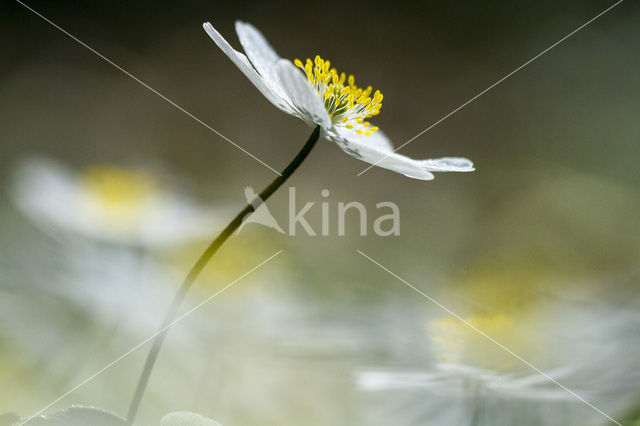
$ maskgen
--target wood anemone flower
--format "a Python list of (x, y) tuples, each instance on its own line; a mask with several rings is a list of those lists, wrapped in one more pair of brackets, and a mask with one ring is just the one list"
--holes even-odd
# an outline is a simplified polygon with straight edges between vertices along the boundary
[(292, 62), (279, 56), (260, 32), (250, 24), (236, 21), (236, 31), (246, 54), (235, 51), (208, 21), (203, 26), (206, 32), (220, 48), (271, 103), (284, 112), (299, 118), (312, 127), (320, 126), (322, 130), (321, 136), (334, 142), (346, 153), (368, 163), (397, 172), (409, 177), (424, 180), (434, 179), (432, 172), (468, 172), (474, 170), (472, 162), (466, 158), (450, 157), (435, 159), (417, 160), (394, 152), (392, 143), (378, 128), (366, 120), (380, 113), (383, 97), (381, 92), (370, 87), (362, 88), (356, 86), (354, 77), (337, 71), (328, 61), (316, 56), (314, 60), (308, 59), (304, 62), (297, 59)]

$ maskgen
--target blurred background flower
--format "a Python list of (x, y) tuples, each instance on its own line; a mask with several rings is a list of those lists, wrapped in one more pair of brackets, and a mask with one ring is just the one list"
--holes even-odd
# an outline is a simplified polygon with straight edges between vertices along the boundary
[[(142, 425), (156, 425), (170, 411), (192, 411), (227, 425), (344, 425), (469, 423), (474, 411), (478, 422), (502, 424), (601, 425), (608, 421), (584, 404), (566, 399), (532, 398), (556, 390), (546, 382), (531, 383), (534, 373), (443, 316), (443, 311), (354, 252), (362, 250), (550, 374), (625, 425), (640, 418), (637, 378), (640, 227), (639, 121), (638, 2), (625, 2), (402, 149), (401, 154), (416, 158), (462, 155), (472, 158), (478, 170), (470, 175), (446, 174), (427, 184), (374, 168), (356, 178), (364, 164), (321, 142), (291, 181), (299, 203), (316, 202), (306, 218), (316, 230), (321, 226), (321, 190), (330, 190), (327, 202), (397, 203), (401, 213), (400, 237), (359, 236), (357, 215), (347, 217), (345, 237), (287, 236), (250, 224), (228, 242), (194, 288), (184, 309), (194, 306), (280, 249), (285, 251), (174, 327), (160, 356), (139, 416)], [(13, 1), (0, 4), (0, 173), (3, 177), (0, 213), (0, 411), (29, 416), (151, 334), (159, 324), (170, 297), (198, 253), (245, 201), (243, 187), (260, 188), (276, 175)], [(32, 0), (28, 4), (274, 168), (279, 170), (308, 137), (308, 127), (274, 109), (213, 45), (200, 26), (209, 19), (222, 34), (232, 34), (236, 18), (257, 25), (284, 57), (295, 58), (317, 53), (385, 93), (385, 112), (376, 123), (400, 145), (613, 3), (602, 0), (519, 2), (354, 2), (341, 4), (340, 17), (357, 17), (358, 27), (322, 17), (337, 16), (334, 3), (193, 1), (178, 3), (49, 2)], [(76, 404), (96, 406), (122, 415), (128, 405), (147, 347), (135, 352), (49, 409), (53, 411)], [(366, 371), (393, 375), (404, 387), (373, 392), (359, 388), (355, 375)], [(289, 210), (285, 190), (269, 200), (270, 211), (283, 227)], [(479, 399), (459, 382), (472, 380), (486, 388)], [(429, 381), (436, 375), (449, 385), (436, 395)]]
[(108, 243), (140, 247), (147, 249), (174, 245), (197, 239), (203, 239), (203, 233), (223, 227), (225, 219), (223, 209), (196, 205), (181, 192), (171, 191), (159, 176), (141, 170), (105, 164), (93, 165), (74, 173), (51, 160), (35, 159), (25, 160), (17, 169), (12, 194), (16, 205), (29, 217), (46, 230), (70, 233)]
[(168, 297), (174, 284), (168, 281), (166, 267), (159, 257), (169, 249), (181, 248), (188, 251), (189, 243), (197, 243), (210, 233), (222, 228), (226, 213), (225, 208), (200, 205), (187, 198), (183, 193), (162, 182), (160, 175), (135, 169), (108, 165), (88, 166), (81, 172), (73, 172), (50, 160), (30, 159), (18, 165), (11, 190), (11, 195), (16, 206), (40, 228), (55, 238), (63, 255), (62, 271), (52, 271), (44, 290), (50, 295), (67, 298), (76, 304), (78, 309), (102, 320), (128, 323), (134, 329), (146, 328), (156, 324), (164, 308), (161, 304), (145, 304), (141, 301)]
[[(491, 271), (486, 264), (474, 270), (462, 286), (455, 286), (441, 297), (456, 301), (454, 311), (466, 316), (458, 318), (448, 314), (428, 320), (425, 329), (426, 344), (416, 346), (412, 353), (403, 353), (385, 362), (387, 367), (361, 368), (355, 376), (359, 389), (373, 393), (370, 415), (365, 424), (448, 424), (471, 425), (555, 424), (608, 425), (611, 421), (569, 392), (574, 392), (615, 419), (625, 415), (640, 393), (637, 388), (639, 363), (636, 358), (630, 359), (628, 353), (640, 350), (637, 339), (626, 340), (624, 346), (617, 343), (622, 336), (633, 334), (640, 320), (636, 310), (584, 283), (579, 295), (572, 289), (562, 289), (564, 282), (552, 277), (542, 264), (525, 272), (519, 265), (505, 263)], [(406, 330), (412, 338), (420, 338), (420, 329), (410, 323)], [(547, 378), (525, 362), (545, 372)], [(582, 300), (585, 291), (592, 294)], [(558, 382), (571, 390), (563, 389)]]

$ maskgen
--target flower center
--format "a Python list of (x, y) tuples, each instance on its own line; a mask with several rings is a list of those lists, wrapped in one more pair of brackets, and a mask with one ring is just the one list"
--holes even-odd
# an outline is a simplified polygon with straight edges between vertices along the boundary
[(355, 85), (355, 79), (353, 75), (347, 77), (345, 73), (340, 73), (334, 68), (330, 68), (330, 61), (326, 61), (316, 55), (315, 60), (307, 59), (304, 64), (298, 59), (294, 59), (294, 64), (302, 69), (306, 74), (309, 82), (314, 88), (323, 101), (326, 109), (334, 124), (338, 124), (350, 129), (354, 129), (357, 134), (370, 135), (379, 129), (372, 125), (365, 119), (379, 114), (382, 104), (383, 95), (378, 89), (371, 97), (372, 86), (362, 89)]
[(154, 195), (155, 189), (151, 177), (138, 172), (111, 166), (94, 166), (85, 170), (81, 177), (87, 198), (88, 206), (94, 216), (98, 216), (110, 222), (116, 222), (136, 220), (142, 215), (145, 203)]
[[(432, 345), (434, 354), (438, 362), (445, 364), (463, 364), (475, 367), (500, 371), (509, 368), (515, 364), (515, 359), (508, 353), (472, 328), (455, 318), (443, 317), (430, 322), (427, 329)], [(522, 335), (522, 331), (512, 316), (501, 314), (473, 316), (466, 319), (468, 323), (497, 341), (505, 343), (507, 347), (523, 350), (526, 337)]]

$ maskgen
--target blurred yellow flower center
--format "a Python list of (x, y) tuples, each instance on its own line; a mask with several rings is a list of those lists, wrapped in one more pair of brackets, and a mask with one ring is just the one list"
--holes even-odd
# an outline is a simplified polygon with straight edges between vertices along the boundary
[[(498, 370), (510, 367), (516, 361), (511, 355), (468, 325), (453, 317), (444, 317), (433, 321), (429, 324), (428, 331), (433, 347), (434, 354), (438, 362), (445, 364), (463, 364), (481, 368)], [(507, 347), (515, 346), (519, 347), (520, 333), (512, 316), (501, 314), (494, 315), (475, 316), (464, 319), (471, 325)]]
[(295, 65), (301, 68), (306, 74), (309, 82), (314, 88), (323, 101), (326, 109), (334, 123), (343, 125), (349, 129), (354, 129), (357, 134), (370, 135), (379, 129), (365, 120), (370, 117), (378, 115), (382, 106), (383, 95), (378, 89), (371, 97), (372, 86), (362, 89), (355, 85), (355, 79), (353, 75), (347, 77), (345, 73), (340, 73), (334, 68), (330, 67), (330, 63), (317, 56), (313, 62), (308, 58), (304, 64), (298, 59), (294, 60)]
[(95, 166), (85, 170), (81, 177), (81, 181), (88, 197), (93, 206), (94, 213), (106, 218), (107, 217), (115, 221), (125, 221), (140, 218), (144, 205), (154, 193), (154, 187), (153, 180), (148, 176), (142, 173), (112, 166)]

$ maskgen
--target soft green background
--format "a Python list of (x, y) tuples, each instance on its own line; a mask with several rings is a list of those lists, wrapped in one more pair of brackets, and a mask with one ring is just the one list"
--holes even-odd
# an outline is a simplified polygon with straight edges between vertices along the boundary
[[(141, 412), (141, 424), (155, 424), (168, 411), (197, 411), (226, 425), (430, 424), (429, 392), (401, 403), (402, 392), (373, 395), (357, 391), (352, 374), (363, 367), (429, 368), (430, 351), (423, 325), (445, 312), (355, 252), (358, 248), (445, 305), (464, 314), (475, 304), (491, 305), (503, 293), (521, 303), (555, 307), (554, 321), (583, 324), (577, 330), (590, 330), (622, 311), (625, 317), (606, 340), (573, 334), (572, 339), (589, 339), (590, 351), (610, 350), (626, 369), (621, 375), (637, 384), (637, 369), (626, 362), (638, 357), (637, 311), (640, 244), (640, 143), (640, 34), (638, 2), (627, 1), (401, 150), (418, 159), (460, 154), (473, 160), (478, 170), (471, 174), (439, 174), (433, 182), (415, 181), (377, 167), (356, 178), (366, 166), (323, 140), (292, 180), (300, 201), (321, 201), (320, 190), (329, 189), (334, 221), (337, 201), (361, 201), (374, 212), (375, 202), (394, 201), (401, 209), (400, 237), (360, 237), (354, 220), (346, 237), (286, 237), (258, 227), (249, 227), (226, 247), (188, 303), (192, 306), (281, 248), (286, 252), (175, 328), (159, 361)], [(29, 5), (276, 169), (284, 167), (311, 131), (303, 123), (274, 109), (206, 36), (200, 25), (208, 20), (238, 49), (233, 20), (242, 19), (259, 27), (284, 58), (321, 56), (385, 94), (383, 109), (376, 122), (398, 146), (612, 4), (608, 1), (330, 2), (61, 2), (29, 1)], [(0, 286), (21, 304), (3, 315), (0, 330), (0, 412), (31, 414), (150, 334), (158, 323), (167, 297), (132, 299), (128, 309), (157, 311), (147, 323), (116, 326), (60, 296), (51, 277), (67, 274), (63, 265), (81, 261), (87, 250), (42, 234), (14, 208), (7, 195), (12, 167), (30, 154), (45, 155), (77, 169), (95, 163), (159, 166), (188, 183), (199, 200), (241, 209), (244, 186), (263, 187), (274, 174), (15, 2), (0, 4), (0, 169), (3, 185), (0, 201)], [(88, 404), (124, 413), (146, 351), (144, 347), (56, 405)], [(635, 385), (616, 387), (618, 381), (595, 369), (584, 374), (605, 378), (585, 386), (588, 396), (626, 422), (633, 420)], [(503, 402), (525, 424), (608, 424), (603, 417), (580, 403), (554, 411), (542, 422), (546, 408), (527, 409), (527, 402)], [(213, 230), (206, 230), (196, 246), (144, 254), (173, 269), (162, 278), (175, 286)], [(543, 347), (542, 369), (574, 363), (552, 323), (526, 326), (561, 342)], [(286, 223), (287, 191), (279, 191), (269, 203), (274, 216)], [(463, 410), (461, 400), (444, 399), (436, 410)], [(113, 248), (93, 247), (98, 258), (114, 256)], [(318, 206), (308, 217), (315, 228), (321, 227)], [(487, 420), (487, 424), (516, 424), (514, 420)], [(126, 268), (118, 273), (131, 277), (136, 272)], [(89, 268), (88, 277), (102, 274)]]

